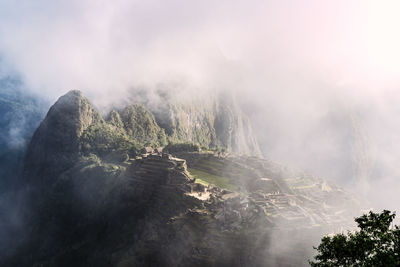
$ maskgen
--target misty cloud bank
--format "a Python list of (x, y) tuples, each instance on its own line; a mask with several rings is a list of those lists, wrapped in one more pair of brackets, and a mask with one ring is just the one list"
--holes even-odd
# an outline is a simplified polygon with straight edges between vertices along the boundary
[(400, 23), (398, 16), (400, 4), (395, 1), (378, 2), (372, 1), (200, 1), (81, 1), (29, 1), (25, 0), (11, 1), (0, 1), (0, 55), (3, 73), (16, 73), (21, 76), (28, 90), (52, 102), (70, 89), (81, 89), (100, 109), (119, 104), (134, 89), (156, 90), (160, 88), (172, 88), (174, 94), (184, 97), (204, 96), (216, 90), (227, 90), (236, 96), (251, 118), (265, 155), (293, 166), (304, 168), (317, 175), (332, 179), (366, 196), (374, 206), (397, 209), (397, 204), (386, 199), (396, 200), (399, 186), (400, 130), (398, 121), (399, 109), (400, 40), (395, 33)]

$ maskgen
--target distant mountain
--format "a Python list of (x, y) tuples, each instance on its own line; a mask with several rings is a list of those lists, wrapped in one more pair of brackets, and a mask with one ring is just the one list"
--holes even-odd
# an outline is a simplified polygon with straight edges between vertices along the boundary
[(33, 133), (45, 115), (45, 104), (36, 98), (24, 92), (23, 85), (19, 79), (11, 77), (5, 77), (0, 79), (0, 164), (0, 193), (10, 189), (15, 188), (18, 184), (18, 179), (22, 166), (24, 154), (28, 143)]
[[(206, 108), (189, 107), (184, 104), (167, 104), (157, 112), (145, 103), (131, 105), (112, 112), (104, 119), (79, 91), (71, 91), (59, 99), (51, 108), (33, 136), (28, 149), (23, 172), (26, 196), (24, 219), (24, 235), (18, 235), (18, 248), (0, 257), (0, 266), (270, 266), (278, 263), (284, 266), (304, 266), (314, 241), (323, 233), (331, 231), (352, 221), (351, 209), (360, 209), (356, 199), (339, 188), (301, 171), (292, 169), (272, 161), (255, 157), (259, 150), (246, 117), (229, 101), (214, 101)], [(168, 153), (158, 150), (154, 153), (150, 147), (164, 146)]]

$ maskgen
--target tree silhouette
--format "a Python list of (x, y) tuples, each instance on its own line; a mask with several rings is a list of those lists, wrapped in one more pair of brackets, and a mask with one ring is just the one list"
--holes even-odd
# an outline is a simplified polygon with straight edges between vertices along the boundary
[(337, 234), (331, 237), (327, 236), (322, 238), (321, 243), (318, 247), (314, 247), (318, 252), (313, 261), (309, 262), (311, 266), (400, 266), (400, 227), (395, 225), (391, 227), (396, 214), (384, 209), (381, 213), (370, 212), (355, 219), (358, 225), (359, 231), (351, 232), (344, 234)]

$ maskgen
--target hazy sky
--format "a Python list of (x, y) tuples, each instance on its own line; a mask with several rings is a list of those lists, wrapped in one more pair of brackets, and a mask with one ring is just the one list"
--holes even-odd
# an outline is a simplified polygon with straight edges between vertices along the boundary
[(369, 90), (389, 89), (398, 83), (400, 68), (400, 38), (398, 34), (400, 3), (396, 1), (318, 1), (224, 1), (181, 1), (177, 0), (143, 1), (100, 1), (70, 0), (66, 1), (42, 0), (0, 0), (0, 54), (4, 64), (21, 73), (31, 87), (56, 97), (72, 87), (90, 91), (113, 91), (139, 84), (152, 84), (169, 80), (183, 80), (200, 87), (245, 86), (247, 90), (302, 90), (311, 86), (332, 87), (323, 89), (355, 94)]
[[(400, 62), (400, 1), (334, 0), (251, 1), (227, 0), (214, 1), (164, 0), (129, 1), (125, 0), (102, 1), (98, 0), (0, 0), (0, 55), (2, 71), (18, 73), (31, 90), (53, 100), (70, 89), (82, 89), (99, 107), (124, 97), (124, 91), (131, 87), (144, 86), (150, 88), (159, 84), (180, 84), (183, 91), (188, 93), (218, 89), (231, 90), (240, 96), (243, 105), (252, 118), (266, 154), (289, 163), (309, 168), (319, 174), (335, 177), (349, 175), (347, 163), (351, 158), (352, 148), (346, 143), (354, 132), (351, 128), (351, 117), (357, 117), (368, 141), (368, 149), (379, 166), (376, 177), (385, 182), (375, 186), (381, 190), (391, 181), (400, 180), (399, 166), (400, 146), (399, 108)], [(394, 196), (398, 187), (392, 187)]]

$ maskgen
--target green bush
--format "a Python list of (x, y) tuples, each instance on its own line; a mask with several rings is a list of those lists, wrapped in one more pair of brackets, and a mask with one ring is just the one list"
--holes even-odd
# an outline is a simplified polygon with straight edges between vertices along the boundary
[(310, 261), (311, 266), (321, 267), (324, 266), (400, 266), (400, 229), (397, 225), (390, 227), (396, 215), (385, 209), (382, 213), (377, 213), (371, 212), (355, 219), (360, 230), (346, 234), (337, 234), (332, 237), (328, 236), (322, 238), (322, 242), (316, 249), (319, 253), (314, 257), (315, 261)]
[(139, 145), (122, 131), (110, 125), (102, 123), (92, 125), (82, 134), (81, 139), (81, 148), (83, 153), (86, 154), (93, 153), (101, 157), (103, 157), (112, 152), (117, 152), (126, 153), (133, 157), (135, 156), (139, 150)]
[(164, 149), (164, 151), (171, 153), (182, 152), (196, 152), (200, 151), (200, 147), (198, 144), (188, 143), (174, 143), (176, 144), (169, 143)]

